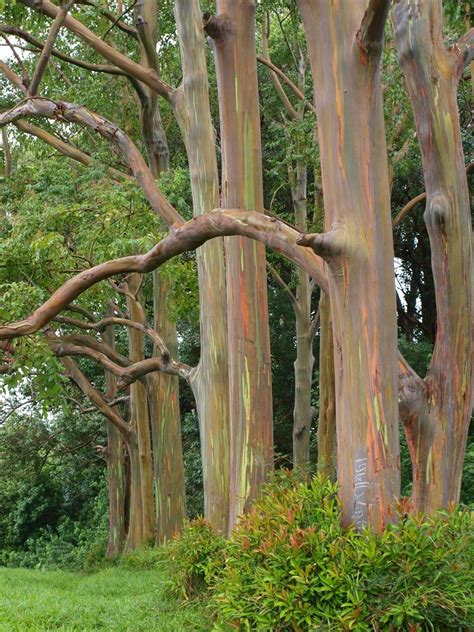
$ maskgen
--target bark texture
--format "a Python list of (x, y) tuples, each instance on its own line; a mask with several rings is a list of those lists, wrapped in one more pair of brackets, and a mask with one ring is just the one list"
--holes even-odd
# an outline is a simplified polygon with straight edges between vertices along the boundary
[(336, 480), (337, 475), (336, 440), (336, 414), (334, 358), (334, 348), (329, 297), (323, 294), (320, 300), (320, 342), (319, 365), (319, 382), (320, 386), (319, 395), (319, 415), (317, 437), (318, 454), (317, 471), (332, 480)]
[(413, 462), (413, 496), (416, 509), (429, 513), (459, 501), (462, 470), (473, 401), (473, 284), (471, 216), (456, 97), (457, 85), (464, 63), (464, 52), (456, 45), (450, 52), (444, 48), (442, 37), (442, 6), (439, 0), (421, 0), (414, 5), (406, 0), (399, 0), (394, 4), (393, 15), (395, 38), (408, 92), (412, 103), (422, 158), (426, 192), (426, 208), (424, 217), (430, 239), (437, 311), (437, 327), (434, 353), (425, 379), (422, 385), (414, 376), (411, 402), (405, 398), (404, 419)]
[[(150, 426), (148, 400), (146, 386), (139, 380), (130, 385), (130, 412), (131, 416), (130, 423), (136, 432), (137, 453), (132, 449), (130, 453), (131, 481), (132, 479), (131, 499), (137, 495), (133, 487), (134, 481), (140, 478), (140, 489), (142, 521), (142, 538), (146, 541), (154, 537), (153, 467), (152, 462)], [(142, 275), (132, 274), (127, 281), (127, 306), (131, 320), (144, 324), (145, 320), (143, 308), (140, 302), (140, 289), (142, 281)], [(141, 331), (134, 329), (129, 329), (129, 357), (132, 362), (137, 362), (144, 359), (144, 336)]]
[[(150, 398), (150, 413), (152, 424), (153, 457), (156, 504), (156, 542), (161, 543), (177, 535), (181, 532), (186, 514), (186, 507), (183, 452), (182, 448), (178, 377), (160, 372), (149, 374), (148, 379)], [(155, 319), (155, 328), (163, 338), (172, 357), (176, 357), (177, 353), (176, 324), (171, 321), (167, 307), (166, 295), (169, 285), (154, 271), (154, 289), (153, 290)], [(157, 348), (154, 355), (162, 352)]]
[[(124, 442), (120, 430), (110, 421), (106, 419), (107, 435), (107, 446), (106, 451), (109, 499), (109, 532), (107, 554), (110, 557), (118, 555), (122, 550), (125, 540), (125, 490), (124, 467)], [(117, 380), (113, 373), (106, 371), (106, 391), (108, 400), (113, 401), (117, 395)], [(104, 334), (105, 341), (114, 349), (115, 344), (113, 327), (109, 327)]]
[[(229, 529), (233, 527), (239, 515), (249, 508), (272, 466), (273, 448), (271, 371), (265, 256), (264, 248), (259, 244), (243, 239), (225, 239), (227, 293), (230, 430), (230, 500)], [(222, 156), (222, 195), (224, 207), (250, 208), (263, 212), (263, 195), (260, 130), (255, 41), (255, 3), (250, 0), (218, 0), (217, 8), (219, 15), (207, 21), (206, 28), (214, 43), (219, 101)]]
[(364, 3), (316, 2), (309, 0), (298, 0), (309, 50), (314, 83), (314, 94), (317, 110), (326, 223), (331, 229), (323, 235), (299, 240), (302, 244), (311, 245), (327, 262), (335, 352), (337, 445), (337, 463), (344, 524), (354, 523), (359, 528), (369, 524), (379, 532), (393, 518), (391, 505), (400, 492), (396, 344), (396, 310), (388, 174), (380, 76), (380, 57), (384, 24), (389, 2), (372, 2), (364, 15)]
[[(223, 239), (219, 238), (206, 243), (197, 250), (201, 346), (201, 354), (199, 363), (191, 378), (191, 385), (195, 396), (200, 428), (204, 491), (204, 515), (219, 532), (227, 533), (229, 517), (229, 474), (230, 470), (229, 439), (229, 385), (228, 374), (226, 284)], [(197, 217), (219, 206), (219, 186), (216, 153), (216, 139), (210, 111), (208, 78), (204, 36), (202, 28), (202, 17), (198, 0), (175, 0), (175, 13), (182, 60), (183, 76), (182, 86), (172, 102), (185, 142), (189, 165), (193, 200), (193, 213)]]

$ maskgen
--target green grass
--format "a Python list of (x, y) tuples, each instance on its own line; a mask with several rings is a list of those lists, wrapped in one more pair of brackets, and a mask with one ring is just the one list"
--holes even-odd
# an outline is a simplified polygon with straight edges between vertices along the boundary
[(211, 630), (211, 626), (202, 606), (198, 603), (188, 604), (178, 602), (168, 595), (166, 590), (167, 570), (158, 564), (153, 570), (137, 570), (112, 567), (87, 575), (83, 575), (61, 571), (52, 571), (0, 568), (0, 630), (11, 632), (21, 631), (30, 632), (51, 630), (78, 631), (101, 630), (162, 632), (199, 631)]

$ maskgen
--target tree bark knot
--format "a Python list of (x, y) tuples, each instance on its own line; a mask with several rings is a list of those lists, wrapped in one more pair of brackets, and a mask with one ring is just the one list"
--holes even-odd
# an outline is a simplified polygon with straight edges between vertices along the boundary
[(225, 40), (228, 35), (232, 32), (232, 22), (229, 16), (225, 14), (221, 14), (214, 16), (209, 12), (205, 12), (203, 15), (203, 28), (209, 37), (216, 42), (221, 42)]

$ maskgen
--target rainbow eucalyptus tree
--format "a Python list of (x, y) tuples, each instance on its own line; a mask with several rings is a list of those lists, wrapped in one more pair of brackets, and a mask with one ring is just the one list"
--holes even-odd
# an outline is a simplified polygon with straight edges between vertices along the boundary
[(407, 364), (402, 364), (403, 398), (403, 419), (413, 466), (413, 500), (417, 509), (429, 513), (459, 502), (462, 469), (473, 402), (473, 284), (471, 215), (457, 104), (457, 86), (464, 68), (472, 60), (474, 52), (474, 29), (472, 29), (449, 50), (444, 47), (442, 35), (442, 5), (440, 0), (425, 0), (414, 4), (406, 0), (399, 0), (394, 3), (392, 18), (396, 44), (414, 114), (422, 159), (426, 193), (426, 207), (424, 217), (430, 241), (437, 310), (437, 328), (434, 353), (426, 376), (422, 381)]
[[(216, 497), (215, 522), (224, 532), (251, 503), (272, 464), (271, 388), (264, 245), (293, 260), (330, 296), (337, 438), (337, 469), (344, 524), (369, 525), (379, 531), (394, 518), (393, 505), (400, 493), (398, 418), (400, 405), (410, 443), (415, 475), (415, 503), (427, 512), (457, 501), (468, 420), (472, 409), (472, 258), (466, 187), (454, 90), (462, 67), (472, 59), (472, 35), (465, 36), (450, 53), (441, 48), (440, 3), (426, 0), (396, 2), (393, 14), (397, 40), (417, 123), (427, 190), (427, 223), (431, 240), (438, 315), (436, 348), (427, 378), (422, 382), (398, 353), (389, 170), (387, 162), (380, 69), (384, 30), (390, 6), (389, 0), (345, 1), (297, 0), (307, 41), (317, 113), (325, 213), (325, 233), (308, 233), (263, 212), (261, 149), (256, 68), (254, 2), (219, 0), (216, 16), (205, 15), (204, 28), (212, 40), (217, 73), (222, 157), (222, 203), (220, 199), (198, 2), (175, 3), (183, 69), (183, 83), (177, 90), (165, 83), (153, 65), (141, 65), (98, 37), (66, 10), (44, 0), (40, 10), (55, 21), (43, 48), (53, 53), (58, 24), (83, 40), (107, 61), (108, 72), (123, 73), (172, 103), (187, 147), (195, 208), (193, 220), (186, 221), (163, 194), (155, 177), (134, 142), (120, 127), (85, 106), (29, 94), (25, 82), (3, 61), (0, 70), (27, 98), (0, 114), (0, 127), (33, 118), (72, 123), (92, 130), (116, 148), (154, 211), (166, 222), (170, 232), (148, 252), (107, 261), (73, 276), (26, 319), (0, 327), (0, 341), (39, 332), (88, 289), (111, 277), (152, 272), (177, 255), (199, 249), (201, 308), (201, 333), (206, 345), (198, 368), (186, 367), (172, 357), (156, 330), (152, 333), (158, 350), (152, 358), (137, 357), (127, 362), (95, 350), (62, 343), (63, 353), (91, 356), (119, 378), (118, 385), (135, 384), (157, 370), (182, 377), (193, 387), (200, 416), (207, 512)], [(331, 346), (326, 338), (327, 371), (330, 367)], [(37, 9), (35, 0), (21, 0), (22, 4)], [(449, 376), (442, 374), (443, 365), (449, 367)], [(193, 45), (198, 63), (193, 66)]]

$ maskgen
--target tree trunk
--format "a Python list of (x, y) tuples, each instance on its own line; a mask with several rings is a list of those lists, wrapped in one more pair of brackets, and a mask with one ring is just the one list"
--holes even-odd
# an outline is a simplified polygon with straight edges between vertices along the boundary
[[(107, 447), (106, 451), (107, 461), (109, 504), (109, 534), (107, 552), (108, 557), (116, 556), (121, 552), (125, 539), (125, 495), (124, 462), (123, 440), (121, 432), (111, 421), (106, 420), (107, 432)], [(106, 370), (106, 392), (110, 402), (117, 396), (116, 376)], [(108, 327), (103, 337), (110, 347), (115, 348), (113, 327)]]
[(437, 310), (437, 328), (435, 348), (423, 388), (418, 390), (421, 401), (417, 402), (417, 415), (410, 409), (407, 428), (414, 468), (413, 495), (416, 509), (429, 513), (459, 502), (462, 469), (472, 408), (473, 388), (472, 363), (472, 330), (473, 324), (471, 215), (456, 96), (458, 82), (464, 61), (458, 46), (449, 52), (444, 49), (442, 38), (442, 6), (439, 0), (421, 0), (414, 6), (405, 0), (399, 0), (394, 7), (393, 19), (396, 42), (409, 96), (412, 102), (422, 159), (427, 199), (424, 217), (430, 241)]
[(12, 170), (12, 160), (9, 140), (8, 135), (6, 128), (2, 128), (1, 132), (2, 138), (2, 145), (4, 157), (4, 174), (3, 172), (4, 177), (10, 177)]
[(364, 16), (364, 2), (337, 3), (298, 0), (309, 50), (317, 109), (326, 221), (332, 230), (309, 241), (302, 239), (299, 243), (310, 245), (327, 263), (335, 353), (337, 444), (337, 461), (343, 524), (355, 523), (357, 529), (369, 524), (379, 532), (393, 519), (392, 504), (400, 492), (397, 384), (396, 311), (388, 173), (380, 76), (380, 58), (384, 25), (389, 3), (371, 0)]
[(332, 480), (336, 480), (337, 474), (336, 441), (335, 381), (334, 362), (334, 350), (329, 297), (322, 293), (319, 307), (320, 313), (319, 384), (319, 416), (317, 436), (318, 455), (317, 466), (317, 471)]
[[(316, 329), (311, 322), (311, 305), (312, 289), (310, 276), (303, 268), (297, 267), (298, 282), (296, 289), (296, 302), (295, 309), (297, 356), (294, 364), (295, 376), (295, 395), (293, 417), (293, 466), (305, 471), (309, 470), (310, 456), (310, 437), (311, 423), (313, 418), (311, 400), (314, 362), (313, 347), (314, 337)], [(307, 228), (307, 172), (306, 165), (299, 163), (295, 167), (294, 182), (292, 189), (293, 205), (295, 210), (296, 226), (304, 232)]]
[(145, 540), (150, 537), (149, 534), (144, 532), (144, 526), (143, 519), (144, 515), (142, 485), (142, 466), (137, 438), (134, 434), (129, 437), (127, 444), (129, 459), (130, 493), (128, 529), (125, 547), (125, 552), (129, 552), (137, 549), (142, 546)]
[[(228, 329), (230, 430), (230, 501), (229, 528), (232, 529), (239, 515), (249, 508), (272, 466), (273, 446), (271, 375), (265, 255), (263, 246), (245, 239), (232, 237), (225, 239)], [(220, 15), (207, 21), (206, 28), (214, 43), (219, 101), (222, 156), (222, 194), (224, 207), (250, 209), (263, 212), (263, 196), (259, 112), (255, 42), (255, 3), (251, 0), (217, 0), (217, 8)]]
[[(186, 514), (185, 485), (180, 416), (178, 377), (155, 372), (148, 377), (149, 390), (153, 394), (150, 398), (150, 410), (152, 422), (152, 431), (156, 504), (156, 542), (161, 543), (172, 538), (181, 532)], [(153, 273), (154, 285), (153, 289), (155, 322), (155, 327), (165, 342), (172, 357), (177, 357), (176, 325), (169, 318), (166, 297), (169, 290), (169, 284), (164, 276)]]
[[(144, 541), (152, 539), (154, 534), (153, 470), (151, 448), (149, 411), (146, 387), (140, 379), (130, 385), (130, 403), (131, 425), (136, 431), (137, 436), (138, 460), (134, 448), (130, 452), (132, 491), (132, 498), (134, 481), (138, 478), (137, 467), (139, 467), (140, 475), (141, 503), (143, 535)], [(131, 320), (143, 324), (145, 323), (144, 313), (139, 298), (142, 276), (134, 273), (128, 277), (127, 284), (128, 291), (127, 300), (127, 306)], [(144, 336), (142, 331), (128, 328), (129, 340), (129, 357), (132, 362), (137, 362), (144, 359)]]
[[(222, 237), (204, 244), (197, 252), (200, 310), (201, 354), (199, 363), (191, 378), (191, 383), (196, 401), (199, 420), (204, 490), (204, 515), (217, 530), (223, 533), (227, 533), (229, 516), (229, 398), (225, 264)], [(202, 29), (202, 17), (198, 0), (175, 0), (175, 14), (182, 59), (183, 83), (172, 104), (184, 138), (189, 163), (194, 215), (199, 216), (219, 206), (219, 190), (214, 129), (210, 112), (209, 93), (205, 44)]]

